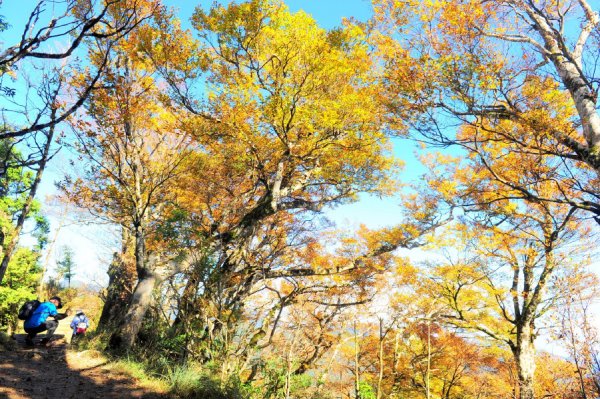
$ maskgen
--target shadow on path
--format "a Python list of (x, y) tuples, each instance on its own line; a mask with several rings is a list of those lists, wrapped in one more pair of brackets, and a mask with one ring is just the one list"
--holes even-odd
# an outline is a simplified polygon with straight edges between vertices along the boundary
[(106, 398), (118, 398), (122, 399), (137, 398), (149, 399), (162, 398), (167, 396), (139, 387), (131, 377), (119, 374), (107, 369), (103, 368), (102, 360), (98, 359), (95, 364), (89, 364), (78, 369), (70, 368), (67, 359), (66, 345), (62, 336), (58, 335), (47, 347), (39, 346), (39, 339), (35, 338), (38, 344), (32, 348), (24, 347), (24, 335), (16, 336), (18, 348), (12, 351), (6, 351), (0, 352), (0, 399), (6, 399), (29, 398), (33, 399)]

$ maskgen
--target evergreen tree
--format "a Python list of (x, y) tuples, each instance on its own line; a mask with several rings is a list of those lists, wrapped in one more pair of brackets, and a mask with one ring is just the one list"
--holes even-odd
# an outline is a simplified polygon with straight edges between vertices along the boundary
[(75, 274), (74, 271), (75, 265), (73, 259), (74, 253), (72, 249), (67, 246), (62, 247), (62, 254), (61, 258), (57, 263), (57, 272), (59, 276), (59, 280), (64, 278), (67, 282), (67, 288), (71, 288), (71, 280)]

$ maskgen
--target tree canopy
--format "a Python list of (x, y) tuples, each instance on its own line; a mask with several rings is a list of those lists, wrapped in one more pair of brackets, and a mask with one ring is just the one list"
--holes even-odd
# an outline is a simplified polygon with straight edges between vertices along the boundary
[[(12, 332), (19, 328), (14, 315), (20, 303), (42, 293), (59, 294), (79, 309), (82, 289), (75, 281), (87, 273), (85, 265), (74, 265), (81, 251), (74, 241), (56, 260), (58, 277), (40, 276), (48, 269), (39, 265), (50, 230), (37, 190), (60, 150), (66, 159), (57, 182), (60, 200), (83, 210), (96, 222), (111, 226), (113, 242), (112, 257), (103, 260), (109, 279), (98, 295), (104, 307), (90, 316), (95, 331), (80, 342), (141, 363), (147, 371), (169, 382), (174, 397), (319, 398), (590, 398), (600, 393), (599, 343), (592, 308), (598, 296), (595, 258), (600, 210), (600, 122), (597, 109), (599, 10), (586, 0), (372, 0), (372, 13), (344, 19), (329, 29), (307, 12), (290, 7), (282, 0), (220, 1), (195, 7), (188, 22), (159, 0), (39, 1), (20, 29), (20, 39), (0, 51), (0, 93), (5, 127), (0, 132), (0, 221), (2, 252), (0, 267), (0, 328)], [(384, 197), (398, 202), (385, 225), (334, 223), (330, 211)], [(544, 351), (544, 344), (562, 348), (567, 355), (560, 357)], [(18, 243), (28, 232), (38, 239), (32, 246)], [(409, 159), (403, 151), (413, 147), (420, 166)], [(65, 277), (68, 288), (55, 283)], [(0, 30), (9, 28), (1, 17)]]

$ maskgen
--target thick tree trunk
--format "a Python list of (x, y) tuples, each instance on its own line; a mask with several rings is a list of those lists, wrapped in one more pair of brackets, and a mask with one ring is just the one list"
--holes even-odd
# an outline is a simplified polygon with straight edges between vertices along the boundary
[(108, 330), (120, 323), (120, 320), (126, 312), (128, 303), (130, 303), (135, 283), (136, 277), (135, 268), (123, 258), (122, 254), (115, 253), (113, 260), (108, 270), (109, 280), (105, 302), (99, 322), (99, 329)]
[(196, 307), (196, 299), (201, 278), (202, 278), (202, 265), (194, 264), (190, 270), (188, 279), (179, 301), (178, 314), (174, 321), (173, 326), (177, 329), (181, 328), (185, 329), (189, 326), (192, 316), (198, 315), (199, 311)]
[[(192, 349), (198, 340), (206, 340), (211, 338), (213, 332), (211, 326), (207, 321), (204, 307), (200, 305), (197, 297), (200, 283), (202, 276), (202, 265), (197, 264), (193, 264), (189, 273), (188, 280), (179, 301), (178, 312), (171, 329), (171, 333), (175, 336), (181, 334), (185, 334), (186, 338), (185, 343), (185, 352), (181, 354), (185, 359), (193, 353)], [(201, 354), (203, 362), (211, 359), (211, 356), (206, 351)]]
[(116, 349), (129, 350), (133, 345), (142, 325), (143, 319), (151, 303), (153, 290), (158, 279), (155, 274), (150, 272), (139, 278), (138, 283), (134, 291), (128, 311), (124, 318), (119, 329), (115, 332), (111, 338), (110, 343), (111, 348)]
[(130, 301), (127, 312), (118, 327), (111, 337), (109, 344), (110, 348), (125, 351), (129, 350), (133, 345), (138, 333), (142, 326), (143, 319), (151, 304), (153, 291), (158, 280), (158, 275), (154, 272), (156, 260), (152, 257), (147, 257), (145, 252), (145, 236), (143, 227), (136, 225), (135, 234), (135, 256), (138, 281)]
[(122, 244), (120, 253), (115, 253), (108, 271), (109, 279), (105, 301), (99, 323), (99, 329), (109, 330), (120, 324), (122, 318), (126, 313), (128, 309), (128, 305), (131, 301), (137, 275), (131, 249), (132, 245), (131, 236), (128, 229), (122, 228)]
[(534, 389), (535, 359), (534, 334), (532, 326), (529, 324), (517, 329), (517, 341), (516, 345), (512, 347), (513, 354), (516, 361), (519, 389), (519, 399), (534, 399)]
[[(534, 27), (542, 37), (548, 58), (550, 59), (559, 75), (562, 82), (569, 91), (581, 119), (583, 134), (587, 142), (589, 153), (584, 160), (598, 170), (600, 146), (600, 116), (596, 109), (597, 98), (592, 84), (588, 82), (583, 73), (581, 65), (581, 48), (572, 53), (562, 44), (558, 33), (549, 23), (546, 16), (532, 6), (525, 6), (525, 10), (531, 18)], [(585, 37), (587, 38), (593, 27), (597, 26), (600, 21), (598, 15), (589, 10), (589, 27)]]

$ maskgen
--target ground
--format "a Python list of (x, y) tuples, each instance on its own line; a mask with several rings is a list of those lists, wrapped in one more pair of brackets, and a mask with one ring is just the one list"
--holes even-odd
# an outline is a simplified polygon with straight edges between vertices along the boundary
[(56, 339), (46, 346), (39, 345), (39, 338), (35, 338), (37, 345), (33, 348), (24, 347), (24, 335), (15, 336), (17, 343), (13, 351), (0, 351), (0, 399), (14, 399), (29, 398), (33, 399), (106, 398), (117, 398), (121, 399), (134, 398), (152, 399), (165, 397), (158, 389), (142, 385), (133, 377), (109, 364), (98, 351), (84, 351), (80, 352), (69, 350), (69, 336), (68, 324), (71, 320), (63, 320), (60, 325)]

